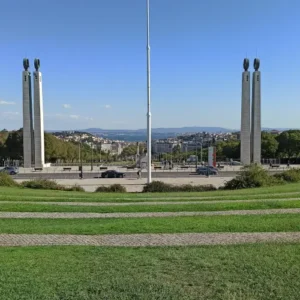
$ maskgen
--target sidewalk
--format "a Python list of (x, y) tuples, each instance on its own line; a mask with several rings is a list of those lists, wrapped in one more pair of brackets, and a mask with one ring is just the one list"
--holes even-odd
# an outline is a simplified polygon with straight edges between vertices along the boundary
[[(94, 178), (90, 179), (60, 179), (54, 180), (60, 184), (66, 186), (78, 185), (82, 187), (88, 192), (94, 192), (98, 186), (108, 186), (114, 184), (120, 184), (124, 186), (127, 190), (127, 192), (141, 192), (144, 186), (147, 182), (146, 178), (139, 179), (129, 178), (99, 178), (97, 179)], [(208, 178), (204, 177), (197, 177), (189, 178), (191, 177), (183, 178), (157, 178), (156, 180), (166, 183), (170, 184), (179, 185), (187, 184), (196, 185), (206, 185), (211, 184), (217, 187), (223, 186), (225, 182), (232, 179), (232, 177), (212, 177), (212, 176)], [(17, 182), (22, 182), (27, 180), (16, 179)]]

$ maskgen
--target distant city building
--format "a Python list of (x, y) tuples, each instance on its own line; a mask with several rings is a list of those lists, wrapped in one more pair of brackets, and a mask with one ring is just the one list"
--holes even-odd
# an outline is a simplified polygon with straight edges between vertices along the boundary
[(111, 146), (111, 150), (112, 154), (120, 155), (122, 152), (123, 148), (123, 144), (118, 142), (114, 142), (116, 143), (112, 143)]
[(108, 153), (106, 152), (111, 152), (112, 150), (112, 144), (110, 143), (102, 143), (101, 146), (101, 151), (105, 152)]
[(278, 135), (282, 132), (281, 131), (275, 130), (271, 130), (270, 133), (274, 135)]
[(164, 140), (157, 140), (153, 141), (152, 146), (152, 152), (156, 154), (167, 153), (171, 153), (173, 150), (173, 148), (180, 144), (179, 142), (173, 139), (172, 141)]
[(181, 147), (181, 151), (184, 152), (190, 152), (195, 151), (201, 149), (201, 147), (202, 143), (200, 142), (184, 142), (186, 143), (182, 143)]

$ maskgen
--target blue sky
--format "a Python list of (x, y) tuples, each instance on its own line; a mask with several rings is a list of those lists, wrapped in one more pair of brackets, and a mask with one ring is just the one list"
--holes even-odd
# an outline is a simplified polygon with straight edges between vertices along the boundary
[[(262, 126), (267, 127), (299, 127), (300, 93), (300, 2), (295, 0), (254, 0), (250, 1), (230, 0), (226, 1), (220, 0), (201, 1), (197, 0), (151, 0), (152, 105), (153, 127), (210, 126), (220, 126), (230, 128), (240, 128), (242, 59), (247, 55), (251, 61), (251, 69), (256, 54), (261, 60), (262, 84)], [(1, 54), (0, 59), (0, 128), (16, 129), (22, 126), (22, 89), (21, 84), (22, 58), (29, 57), (33, 72), (33, 61), (35, 57), (40, 58), (43, 78), (45, 129), (63, 129), (95, 127), (111, 129), (146, 128), (146, 37), (145, 0), (60, 0), (44, 1), (31, 0), (25, 1), (16, 0), (1, 2), (0, 19)]]

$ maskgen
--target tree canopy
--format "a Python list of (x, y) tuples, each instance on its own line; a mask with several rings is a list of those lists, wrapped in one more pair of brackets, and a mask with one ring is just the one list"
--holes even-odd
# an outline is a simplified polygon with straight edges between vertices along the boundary
[[(54, 163), (58, 161), (65, 162), (75, 162), (79, 161), (79, 157), (80, 155), (83, 161), (90, 161), (92, 156), (92, 150), (90, 146), (84, 143), (80, 147), (79, 143), (70, 142), (66, 142), (57, 138), (51, 134), (45, 133), (44, 140), (45, 138), (45, 161)], [(23, 133), (22, 129), (17, 131), (7, 132), (6, 133), (0, 132), (0, 158), (2, 159), (23, 160)], [(100, 160), (100, 150), (93, 150), (93, 160)], [(103, 158), (105, 154), (103, 151), (101, 154)]]
[(277, 140), (275, 135), (267, 132), (262, 132), (262, 136), (261, 151), (262, 158), (274, 158), (278, 155), (277, 154), (279, 143)]
[[(81, 144), (74, 142), (66, 142), (49, 133), (45, 133), (45, 158), (46, 162), (62, 162), (66, 163), (71, 162), (79, 162), (79, 157), (84, 161), (91, 161), (92, 155), (94, 161), (104, 160), (109, 161), (118, 159), (117, 157), (103, 151), (100, 153), (100, 149), (92, 149), (89, 144), (85, 143)], [(300, 153), (300, 130), (288, 130), (277, 135), (267, 132), (262, 132), (262, 158), (284, 158), (288, 159), (298, 157)], [(9, 132), (5, 130), (0, 131), (0, 159), (23, 160), (23, 134), (22, 129)], [(240, 159), (240, 141), (235, 140), (216, 142), (217, 156), (218, 160), (235, 159)], [(181, 148), (179, 144), (178, 146), (174, 147), (172, 153), (155, 156), (159, 160), (163, 159), (175, 161), (179, 162), (187, 159), (191, 155), (197, 155), (200, 162), (201, 157), (201, 153), (200, 149), (186, 153), (181, 152)], [(137, 151), (137, 144), (132, 144), (124, 148), (120, 156), (121, 159), (126, 159), (136, 155)], [(207, 148), (202, 148), (202, 156), (203, 160), (207, 160)], [(145, 144), (139, 144), (140, 153), (145, 152)]]
[(300, 151), (300, 130), (290, 130), (282, 132), (278, 135), (276, 139), (279, 143), (278, 148), (278, 155), (281, 157), (285, 157), (289, 158), (298, 156)]

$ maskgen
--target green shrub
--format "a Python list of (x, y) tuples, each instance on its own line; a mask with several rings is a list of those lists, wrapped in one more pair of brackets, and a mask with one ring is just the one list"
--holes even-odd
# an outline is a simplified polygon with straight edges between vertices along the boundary
[(249, 166), (245, 166), (239, 173), (237, 177), (225, 183), (224, 189), (230, 190), (239, 189), (251, 188), (271, 186), (274, 185), (279, 185), (285, 183), (280, 179), (269, 175), (268, 171), (264, 169), (260, 166), (259, 166), (255, 164)]
[(217, 189), (212, 185), (192, 185), (188, 184), (184, 185), (175, 185), (167, 184), (163, 182), (159, 181), (153, 181), (153, 182), (144, 186), (143, 191), (145, 193), (172, 192), (195, 192), (212, 191)]
[(106, 186), (101, 186), (97, 188), (95, 192), (101, 192), (106, 193), (104, 192), (112, 193), (110, 192), (117, 193), (125, 193), (127, 192), (125, 187), (119, 184), (112, 184), (114, 185)]
[(65, 187), (61, 185), (54, 181), (45, 179), (39, 179), (35, 180), (25, 181), (21, 185), (25, 188), (36, 189), (55, 190), (65, 190)]
[(84, 188), (83, 188), (80, 186), (75, 184), (75, 185), (72, 186), (64, 189), (67, 191), (72, 191), (81, 192), (85, 192)]
[(163, 182), (159, 181), (154, 181), (150, 183), (145, 185), (143, 189), (143, 192), (170, 192), (171, 186), (170, 184), (167, 184)]
[(0, 186), (5, 187), (14, 187), (19, 186), (17, 182), (9, 175), (5, 173), (0, 173)]
[(279, 180), (282, 180), (286, 182), (291, 182), (293, 183), (300, 182), (300, 169), (292, 169), (285, 171), (281, 173), (275, 174), (274, 177)]
[(214, 191), (218, 189), (214, 186), (209, 184), (210, 185), (193, 185), (187, 184), (185, 185), (178, 185), (180, 186), (172, 185), (171, 187), (171, 191), (174, 192), (199, 192), (210, 191)]

